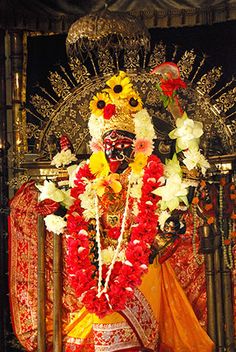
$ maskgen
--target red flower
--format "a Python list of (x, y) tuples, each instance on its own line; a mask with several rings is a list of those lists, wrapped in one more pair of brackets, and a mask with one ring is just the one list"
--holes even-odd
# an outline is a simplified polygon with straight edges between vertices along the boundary
[(85, 185), (81, 183), (79, 187), (75, 187), (70, 190), (70, 194), (73, 198), (77, 199), (79, 196), (79, 195), (83, 193), (85, 189)]
[(126, 258), (132, 263), (136, 262), (141, 263), (148, 264), (148, 259), (147, 255), (148, 249), (147, 251), (147, 246), (142, 246), (142, 244), (141, 242), (137, 244), (130, 243), (130, 247), (129, 245), (126, 252)]
[[(118, 311), (124, 310), (127, 299), (127, 291), (122, 287), (115, 284), (111, 284), (109, 295), (110, 299), (110, 303), (113, 309), (113, 310)], [(119, 300), (117, 300), (117, 297), (119, 297)]]
[(85, 224), (84, 218), (80, 216), (75, 216), (69, 215), (67, 221), (67, 228), (70, 233), (78, 232), (82, 229)]
[(36, 207), (36, 211), (41, 215), (46, 216), (55, 212), (59, 207), (59, 203), (56, 202), (50, 199), (46, 199), (38, 203)]
[(120, 229), (119, 227), (115, 227), (110, 229), (109, 229), (107, 234), (108, 236), (109, 237), (113, 239), (118, 239), (118, 238), (120, 235)]
[(94, 175), (91, 172), (88, 164), (86, 164), (82, 166), (78, 171), (76, 175), (76, 180), (74, 181), (75, 185), (76, 185), (81, 182), (81, 179), (84, 178), (94, 179)]
[(80, 199), (76, 199), (71, 207), (69, 208), (68, 213), (70, 215), (76, 216), (74, 215), (76, 214), (78, 215), (82, 213), (81, 203)]
[(161, 79), (161, 83), (160, 86), (164, 95), (171, 97), (175, 91), (179, 88), (186, 88), (186, 84), (181, 78), (177, 78), (175, 79), (166, 79), (168, 80)]
[(115, 113), (116, 111), (116, 106), (113, 104), (107, 104), (105, 107), (103, 112), (104, 118), (105, 119), (109, 120)]

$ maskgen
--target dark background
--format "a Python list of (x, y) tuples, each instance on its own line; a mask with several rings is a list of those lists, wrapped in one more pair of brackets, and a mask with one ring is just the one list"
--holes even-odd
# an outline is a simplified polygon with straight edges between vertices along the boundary
[[(217, 24), (191, 27), (161, 29), (157, 28), (149, 30), (151, 35), (151, 43), (153, 44), (162, 41), (167, 45), (167, 50), (171, 53), (174, 49), (174, 45), (178, 45), (178, 52), (183, 54), (186, 49), (193, 49), (197, 55), (199, 63), (205, 54), (207, 57), (206, 62), (210, 67), (215, 66), (222, 66), (223, 70), (223, 77), (226, 82), (230, 80), (236, 73), (236, 20)], [(57, 64), (65, 64), (67, 60), (65, 46), (66, 34), (59, 34), (61, 35), (43, 36), (29, 37), (28, 42), (28, 50), (27, 81), (28, 93), (31, 93), (34, 86), (38, 83), (43, 84), (50, 70), (56, 67)]]

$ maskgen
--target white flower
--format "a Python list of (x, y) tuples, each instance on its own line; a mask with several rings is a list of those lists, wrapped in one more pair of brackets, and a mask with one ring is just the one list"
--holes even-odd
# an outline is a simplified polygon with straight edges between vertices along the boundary
[(191, 170), (197, 167), (200, 167), (203, 174), (204, 176), (206, 171), (210, 166), (209, 162), (206, 159), (203, 154), (201, 154), (200, 150), (197, 148), (191, 148), (184, 152), (185, 160), (184, 158), (183, 162), (189, 170)]
[(69, 209), (72, 204), (73, 204), (75, 199), (74, 198), (70, 196), (70, 190), (64, 191), (66, 190), (62, 190), (64, 197), (63, 201), (61, 202), (63, 206), (67, 209)]
[(90, 221), (88, 220), (92, 219), (96, 218), (96, 213), (95, 209), (87, 209), (83, 211), (83, 215), (86, 221)]
[(43, 185), (36, 185), (36, 186), (40, 191), (39, 200), (42, 201), (45, 199), (51, 199), (54, 201), (58, 202), (62, 202), (64, 198), (64, 195), (62, 191), (56, 187), (55, 183), (51, 181), (45, 180)]
[(184, 113), (182, 117), (177, 119), (176, 124), (176, 129), (175, 129), (169, 133), (169, 137), (172, 139), (176, 139), (176, 148), (177, 152), (183, 150), (193, 147), (197, 147), (199, 144), (199, 139), (200, 137), (203, 133), (203, 125), (201, 122), (192, 120), (188, 118), (186, 113)]
[(81, 207), (84, 209), (83, 214), (86, 220), (87, 221), (92, 218), (95, 218), (96, 214), (95, 203), (94, 197), (95, 197), (92, 183), (89, 182), (86, 186), (84, 193), (79, 195), (79, 197), (81, 201)]
[(134, 115), (134, 119), (135, 129), (136, 139), (147, 139), (152, 141), (155, 137), (156, 137), (154, 128), (152, 122), (151, 116), (149, 114), (146, 109), (143, 109), (135, 114)]
[[(102, 261), (103, 263), (108, 265), (111, 264), (112, 261), (114, 256), (115, 250), (110, 246), (101, 251)], [(124, 262), (125, 260), (125, 251), (123, 250), (121, 250), (118, 255), (117, 260), (120, 261)]]
[(81, 166), (79, 165), (72, 165), (68, 167), (67, 166), (67, 170), (69, 177), (69, 187), (72, 188), (75, 186), (74, 182), (76, 179), (76, 175), (79, 170)]
[(93, 114), (92, 114), (89, 119), (88, 124), (89, 129), (90, 133), (91, 136), (96, 139), (101, 139), (102, 137), (102, 133), (104, 125), (104, 120), (102, 116), (97, 116)]
[(66, 222), (62, 217), (52, 214), (48, 215), (44, 218), (44, 219), (47, 230), (54, 233), (59, 235), (59, 234), (63, 233), (63, 232), (65, 228), (67, 223)]
[(130, 195), (131, 197), (139, 200), (141, 197), (142, 191), (141, 193), (143, 182), (142, 176), (141, 178), (140, 175), (133, 173), (132, 172), (130, 179), (131, 188), (130, 189)]
[(179, 207), (180, 202), (184, 202), (185, 205), (188, 205), (187, 195), (188, 193), (188, 186), (185, 182), (181, 182), (183, 181), (179, 175), (172, 175), (167, 179), (166, 184), (166, 185), (158, 188), (151, 193), (153, 193), (160, 196), (162, 198), (160, 201), (161, 210), (166, 210), (167, 208), (171, 211)]
[(159, 215), (158, 214), (158, 219), (159, 225), (162, 231), (164, 229), (164, 225), (166, 221), (171, 215), (168, 211), (164, 210), (166, 211), (161, 211)]
[(55, 165), (58, 168), (62, 166), (64, 167), (64, 166), (68, 165), (72, 162), (77, 160), (76, 156), (73, 154), (72, 153), (70, 149), (66, 149), (68, 150), (63, 150), (59, 153), (56, 154), (53, 158), (51, 162), (51, 165)]
[(172, 175), (177, 174), (181, 176), (182, 174), (182, 170), (181, 168), (176, 154), (174, 154), (172, 159), (166, 159), (166, 160), (164, 168), (164, 173), (166, 177), (168, 177)]
[(207, 169), (210, 168), (210, 164), (209, 163), (203, 154), (200, 154), (200, 156), (199, 160), (198, 165), (201, 169), (203, 175), (205, 175)]
[(139, 212), (139, 210), (137, 202), (134, 202), (132, 212), (134, 216), (137, 216)]

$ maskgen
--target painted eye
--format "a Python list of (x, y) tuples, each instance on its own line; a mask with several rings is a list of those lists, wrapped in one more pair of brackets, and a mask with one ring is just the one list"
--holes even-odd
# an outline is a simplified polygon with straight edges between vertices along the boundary
[(130, 143), (119, 143), (117, 144), (116, 145), (116, 149), (120, 149), (119, 150), (128, 148), (129, 146), (130, 148)]
[(106, 150), (110, 150), (112, 146), (109, 144), (105, 144), (105, 148)]

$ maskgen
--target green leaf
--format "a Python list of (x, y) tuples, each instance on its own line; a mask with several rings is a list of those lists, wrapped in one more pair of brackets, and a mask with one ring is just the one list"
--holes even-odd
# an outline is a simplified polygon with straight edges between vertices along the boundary
[(157, 90), (159, 90), (162, 94), (162, 90), (159, 84), (157, 82), (156, 86)]
[(165, 99), (163, 99), (163, 104), (165, 108), (169, 105), (170, 99), (169, 101), (169, 97), (165, 96)]

